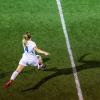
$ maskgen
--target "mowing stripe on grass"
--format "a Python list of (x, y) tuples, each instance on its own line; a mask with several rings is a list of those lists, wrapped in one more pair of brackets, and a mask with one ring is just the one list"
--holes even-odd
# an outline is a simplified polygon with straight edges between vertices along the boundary
[(82, 91), (80, 85), (79, 79), (78, 78), (76, 66), (74, 60), (71, 48), (68, 36), (68, 34), (65, 22), (64, 18), (61, 4), (60, 0), (56, 0), (57, 4), (60, 17), (63, 30), (65, 36), (66, 42), (66, 44), (68, 51), (71, 63), (72, 68), (75, 81), (78, 95), (79, 99), (80, 100), (85, 100), (83, 98)]

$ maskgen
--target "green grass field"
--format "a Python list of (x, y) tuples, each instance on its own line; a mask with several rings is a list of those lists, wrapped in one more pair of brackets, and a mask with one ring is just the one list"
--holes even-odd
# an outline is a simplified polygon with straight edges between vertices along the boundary
[[(18, 0), (0, 0), (0, 57), (0, 100), (57, 100), (78, 100), (77, 92), (75, 83), (66, 46), (63, 32), (57, 7), (56, 0)], [(100, 1), (94, 0), (67, 0), (62, 0), (62, 6), (67, 27), (74, 57), (77, 69), (81, 87), (82, 89), (84, 100), (100, 100), (100, 70), (99, 72), (100, 66), (100, 48), (99, 44), (100, 34), (99, 35), (100, 29), (99, 27), (100, 23), (99, 19), (100, 13)], [(50, 52), (50, 57), (44, 57), (43, 55), (44, 60), (47, 65), (47, 69), (44, 71), (39, 71), (34, 68), (30, 67), (26, 67), (22, 73), (17, 77), (14, 84), (10, 87), (8, 91), (4, 91), (2, 87), (5, 82), (9, 79), (12, 73), (16, 68), (21, 57), (23, 52), (22, 43), (21, 45), (22, 34), (27, 31), (31, 32), (33, 37), (32, 38), (37, 44), (38, 47), (49, 52)]]

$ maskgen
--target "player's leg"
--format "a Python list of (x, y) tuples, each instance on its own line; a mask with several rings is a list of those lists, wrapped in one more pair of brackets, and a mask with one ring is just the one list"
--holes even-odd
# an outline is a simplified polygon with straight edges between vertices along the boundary
[(46, 66), (43, 62), (43, 60), (41, 56), (40, 55), (36, 55), (38, 59), (38, 69), (41, 69), (46, 67)]
[(24, 68), (24, 66), (23, 65), (19, 65), (16, 70), (12, 73), (10, 80), (6, 83), (4, 85), (4, 89), (6, 89), (11, 85), (18, 75)]
[(38, 64), (42, 66), (43, 65), (43, 61), (41, 56), (40, 55), (36, 55), (36, 56), (38, 60)]
[(11, 80), (13, 80), (14, 81), (17, 76), (24, 68), (24, 66), (23, 65), (19, 65), (15, 71), (13, 73), (10, 79)]

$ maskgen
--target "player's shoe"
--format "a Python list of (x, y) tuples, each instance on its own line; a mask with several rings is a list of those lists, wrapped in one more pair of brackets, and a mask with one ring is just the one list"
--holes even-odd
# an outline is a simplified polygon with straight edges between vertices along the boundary
[(44, 63), (43, 65), (39, 65), (38, 70), (43, 70), (47, 67), (46, 66)]
[(6, 90), (12, 85), (13, 81), (14, 80), (9, 80), (8, 82), (4, 84), (3, 88)]

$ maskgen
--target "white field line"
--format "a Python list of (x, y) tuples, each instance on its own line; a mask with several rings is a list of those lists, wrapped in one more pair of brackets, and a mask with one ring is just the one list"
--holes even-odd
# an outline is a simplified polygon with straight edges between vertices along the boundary
[(75, 81), (77, 90), (77, 95), (78, 93), (79, 100), (85, 100), (83, 98), (82, 91), (80, 85), (79, 78), (78, 78), (76, 66), (74, 60), (71, 48), (68, 36), (68, 34), (65, 22), (64, 18), (61, 4), (60, 0), (56, 0), (57, 4), (60, 17), (63, 30), (65, 36), (67, 49), (68, 49), (68, 53), (69, 55), (72, 68)]

